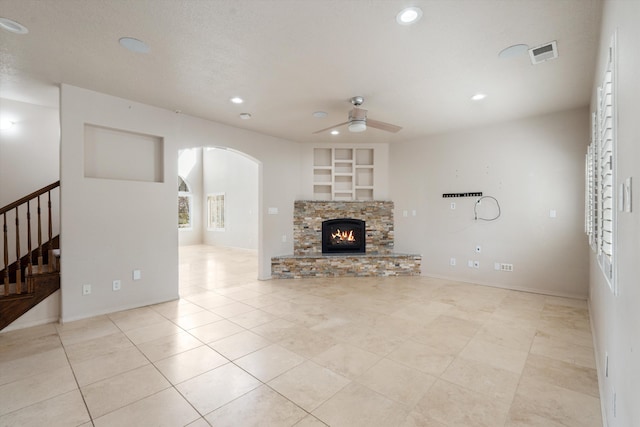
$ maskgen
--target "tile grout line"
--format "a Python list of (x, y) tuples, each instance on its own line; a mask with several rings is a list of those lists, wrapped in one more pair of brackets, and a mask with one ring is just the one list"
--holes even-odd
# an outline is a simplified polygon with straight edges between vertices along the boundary
[(67, 361), (68, 366), (71, 371), (79, 393), (81, 397), (88, 416), (92, 426), (95, 427), (94, 419), (90, 411), (83, 392), (81, 388), (75, 371), (67, 353), (67, 349), (63, 341), (60, 336), (58, 328), (56, 326), (56, 334), (65, 354), (65, 357)]

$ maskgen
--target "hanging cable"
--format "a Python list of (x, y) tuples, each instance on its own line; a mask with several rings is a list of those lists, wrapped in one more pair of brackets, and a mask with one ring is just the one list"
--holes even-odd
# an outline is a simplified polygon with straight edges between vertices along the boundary
[[(474, 207), (474, 220), (493, 221), (499, 218), (501, 214), (501, 209), (498, 201), (495, 197), (491, 196), (482, 196), (475, 202)], [(488, 198), (494, 200), (496, 204), (497, 208), (497, 214), (495, 217), (491, 218), (479, 218), (478, 215), (477, 211), (477, 207), (483, 199), (487, 199)]]

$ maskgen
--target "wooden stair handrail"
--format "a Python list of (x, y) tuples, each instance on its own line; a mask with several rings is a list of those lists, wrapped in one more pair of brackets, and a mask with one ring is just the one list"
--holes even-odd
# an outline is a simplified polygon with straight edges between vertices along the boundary
[(60, 186), (60, 181), (57, 181), (38, 190), (16, 201), (11, 203), (0, 209), (0, 215), (1, 215), (27, 202), (56, 188)]
[[(20, 206), (27, 205), (27, 235), (28, 257), (27, 269), (25, 276), (30, 277), (32, 273), (31, 215), (30, 208), (30, 204), (32, 200), (37, 199), (38, 211), (38, 254), (39, 272), (42, 273), (42, 253), (41, 230), (40, 196), (47, 194), (48, 222), (48, 234), (47, 251), (49, 263), (48, 268), (49, 272), (54, 272), (59, 268), (54, 263), (52, 240), (52, 214), (51, 191), (60, 186), (60, 181), (57, 181), (11, 203), (0, 209), (0, 214), (3, 218), (3, 230), (4, 274), (3, 280), (4, 290), (4, 296), (8, 296), (10, 292), (9, 279), (8, 250), (8, 231), (6, 217), (7, 213), (15, 210), (15, 231), (16, 267), (15, 271), (16, 275), (15, 290), (16, 294), (22, 294), (22, 274), (20, 236), (20, 229), (19, 210)], [(34, 291), (29, 283), (26, 282), (27, 287), (26, 292), (30, 293)]]

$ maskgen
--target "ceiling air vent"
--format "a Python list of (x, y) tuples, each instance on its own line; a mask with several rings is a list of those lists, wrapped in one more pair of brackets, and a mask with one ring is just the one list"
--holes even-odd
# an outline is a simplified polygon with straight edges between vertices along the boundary
[(543, 45), (529, 49), (529, 54), (533, 65), (539, 64), (546, 61), (557, 58), (558, 56), (557, 44), (556, 41), (552, 41)]

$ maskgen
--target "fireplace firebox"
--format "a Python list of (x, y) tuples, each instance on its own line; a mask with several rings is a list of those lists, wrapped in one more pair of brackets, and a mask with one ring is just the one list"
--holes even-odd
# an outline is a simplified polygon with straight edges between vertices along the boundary
[(366, 249), (366, 234), (365, 221), (356, 219), (345, 218), (327, 220), (322, 222), (322, 254), (329, 254), (360, 253), (365, 253)]

